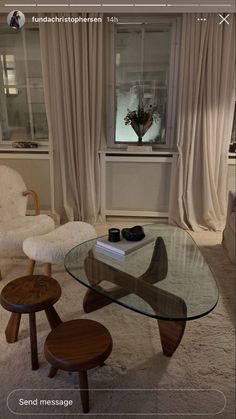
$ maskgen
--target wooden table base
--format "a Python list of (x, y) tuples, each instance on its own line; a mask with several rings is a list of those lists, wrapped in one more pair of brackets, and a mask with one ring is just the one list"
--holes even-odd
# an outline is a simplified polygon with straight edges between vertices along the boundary
[[(158, 324), (161, 342), (164, 356), (171, 357), (179, 345), (183, 337), (186, 324), (186, 321), (158, 320)], [(89, 313), (101, 308), (112, 303), (112, 300), (96, 292), (89, 289), (86, 293), (84, 297), (83, 304), (84, 312)], [(112, 291), (113, 293), (116, 291)]]
[(186, 322), (184, 321), (172, 321), (158, 320), (158, 323), (160, 336), (163, 352), (163, 354), (169, 357), (173, 354), (179, 345), (182, 339), (184, 332), (186, 324)]
[[(95, 258), (93, 252), (89, 251), (84, 263), (86, 275), (93, 289), (88, 289), (84, 297), (83, 306), (85, 312), (88, 313), (103, 307), (113, 302), (118, 302), (121, 298), (130, 294), (135, 294), (147, 303), (151, 307), (157, 318), (162, 346), (164, 355), (171, 356), (177, 348), (183, 336), (186, 322), (183, 320), (176, 321), (175, 318), (184, 319), (187, 317), (187, 309), (185, 301), (181, 298), (169, 292), (153, 285), (166, 278), (168, 270), (168, 263), (167, 254), (164, 242), (162, 238), (158, 237), (155, 244), (152, 257), (148, 268), (143, 275), (139, 277), (135, 277), (110, 265), (108, 265), (102, 261)], [(102, 284), (103, 281), (108, 281), (114, 285), (113, 289), (107, 290), (103, 289)], [(168, 312), (168, 317), (175, 320), (164, 320)]]

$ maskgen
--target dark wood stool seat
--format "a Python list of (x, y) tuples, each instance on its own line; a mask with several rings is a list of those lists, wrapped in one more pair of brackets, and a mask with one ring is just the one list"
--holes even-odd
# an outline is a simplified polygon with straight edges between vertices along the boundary
[(87, 374), (87, 370), (103, 364), (112, 351), (112, 339), (110, 333), (104, 326), (97, 322), (85, 319), (79, 319), (66, 322), (61, 324), (53, 330), (50, 333), (46, 339), (44, 348), (45, 352), (45, 357), (52, 366), (49, 375), (52, 378), (56, 373), (58, 369), (77, 372), (79, 373), (80, 389), (81, 399), (84, 413), (89, 412), (89, 398)]
[(20, 322), (21, 314), (29, 314), (30, 339), (31, 343), (31, 353), (32, 369), (34, 370), (38, 369), (37, 337), (36, 328), (35, 313), (40, 311), (45, 310), (51, 328), (54, 328), (60, 324), (61, 320), (53, 306), (59, 299), (61, 295), (61, 287), (55, 279), (42, 275), (32, 275), (18, 278), (7, 284), (3, 289), (0, 296), (0, 302), (3, 307), (12, 313), (5, 332), (7, 343), (13, 343), (17, 341)]

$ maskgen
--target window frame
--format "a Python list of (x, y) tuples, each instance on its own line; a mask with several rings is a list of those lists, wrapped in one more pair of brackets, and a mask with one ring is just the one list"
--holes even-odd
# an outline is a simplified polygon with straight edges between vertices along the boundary
[[(30, 135), (32, 137), (24, 141), (30, 141), (36, 142), (41, 146), (48, 146), (49, 142), (49, 131), (47, 138), (35, 138), (33, 127), (34, 127), (33, 114), (32, 107), (31, 94), (30, 89), (33, 87), (38, 87), (43, 88), (43, 79), (42, 84), (32, 85), (29, 80), (29, 76), (27, 59), (28, 59), (27, 55), (26, 34), (26, 30), (31, 29), (39, 29), (39, 24), (29, 24), (26, 28), (22, 28), (20, 32), (22, 37), (22, 41), (24, 58), (25, 70), (26, 82), (23, 84), (16, 84), (9, 87), (14, 88), (20, 87), (26, 89), (27, 101), (29, 115)], [(2, 135), (1, 124), (0, 122), (0, 146), (8, 146), (12, 144), (15, 140), (4, 140)], [(0, 25), (6, 24), (6, 20), (0, 15)]]
[[(7, 57), (12, 54), (0, 54), (1, 62), (2, 60), (3, 71), (5, 74), (5, 78), (8, 79), (8, 71), (16, 71), (15, 66), (13, 67), (8, 67), (7, 64)], [(5, 93), (8, 96), (16, 96), (18, 95), (18, 90), (16, 86), (16, 85), (12, 84), (14, 85), (7, 86), (9, 87), (4, 87)], [(17, 92), (16, 93), (12, 93), (11, 94), (10, 89), (14, 89), (17, 90)], [(15, 63), (15, 58), (14, 60), (14, 65)]]
[(115, 142), (116, 110), (116, 84), (116, 31), (118, 25), (139, 25), (146, 24), (151, 26), (158, 25), (171, 25), (171, 36), (170, 57), (168, 82), (167, 109), (166, 140), (165, 144), (152, 143), (143, 141), (143, 144), (150, 145), (154, 148), (174, 149), (175, 145), (175, 129), (176, 121), (175, 115), (177, 92), (177, 84), (178, 72), (180, 39), (181, 19), (181, 15), (175, 15), (168, 16), (147, 16), (127, 15), (118, 16), (119, 22), (110, 29), (110, 33), (111, 39), (109, 55), (111, 60), (110, 65), (110, 70), (108, 74), (109, 84), (107, 90), (107, 115), (109, 115), (107, 122), (107, 146), (111, 148), (117, 148), (126, 149), (128, 145), (135, 145), (136, 143), (132, 141), (123, 142)]
[(232, 144), (236, 143), (236, 130), (234, 133), (234, 129), (236, 129), (236, 96), (234, 102), (233, 100), (233, 104), (232, 109), (233, 107), (232, 116), (233, 114), (232, 121), (233, 119), (232, 130), (231, 135), (230, 144)]

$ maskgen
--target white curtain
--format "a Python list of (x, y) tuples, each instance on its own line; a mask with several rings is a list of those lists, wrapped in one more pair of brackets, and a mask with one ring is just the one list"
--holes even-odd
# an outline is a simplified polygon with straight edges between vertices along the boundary
[(232, 13), (229, 18), (230, 25), (225, 23), (221, 24), (216, 14), (206, 14), (207, 21), (199, 22), (196, 14), (183, 14), (180, 54), (180, 61), (178, 87), (177, 112), (177, 146), (179, 154), (171, 194), (170, 203), (169, 222), (183, 228), (196, 230), (200, 228), (216, 230), (222, 229), (225, 221), (227, 189), (227, 155), (233, 122), (232, 113), (234, 98), (235, 57), (235, 17)]
[[(104, 79), (105, 75), (104, 44), (104, 25), (100, 23), (65, 23), (55, 24), (40, 23), (40, 36), (45, 97), (50, 139), (54, 155), (55, 200), (59, 202), (58, 196), (62, 196), (61, 206), (63, 211), (63, 221), (70, 220), (81, 220), (93, 223), (97, 221), (100, 207), (99, 162), (98, 154), (104, 135)], [(90, 17), (99, 17), (99, 15), (91, 14)]]

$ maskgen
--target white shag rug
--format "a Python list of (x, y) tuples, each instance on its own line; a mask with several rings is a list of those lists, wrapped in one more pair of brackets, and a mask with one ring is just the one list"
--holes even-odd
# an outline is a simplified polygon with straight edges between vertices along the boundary
[[(162, 353), (157, 324), (156, 320), (137, 314), (114, 303), (93, 313), (85, 315), (82, 308), (82, 300), (86, 289), (67, 274), (62, 267), (54, 266), (53, 277), (58, 280), (62, 288), (62, 297), (55, 306), (63, 321), (78, 318), (89, 318), (100, 322), (108, 328), (113, 338), (114, 347), (112, 353), (102, 368), (97, 368), (89, 372), (89, 384), (91, 389), (100, 389), (96, 391), (90, 391), (90, 412), (82, 417), (95, 418), (182, 418), (199, 416), (210, 418), (219, 417), (225, 419), (235, 419), (235, 413), (235, 266), (230, 262), (221, 246), (221, 233), (203, 232), (191, 234), (199, 245), (219, 284), (220, 294), (219, 303), (212, 313), (200, 319), (188, 322), (181, 344), (171, 358), (165, 357)], [(4, 332), (10, 313), (0, 307), (1, 332), (0, 339), (0, 383), (1, 395), (0, 418), (5, 419), (18, 417), (31, 418), (74, 418), (73, 412), (67, 408), (60, 409), (60, 414), (31, 415), (25, 406), (23, 416), (16, 415), (7, 408), (7, 397), (14, 389), (60, 389), (55, 391), (46, 391), (56, 399), (65, 398), (65, 394), (77, 400), (77, 415), (82, 415), (79, 392), (65, 391), (67, 389), (78, 389), (78, 380), (76, 374), (69, 374), (60, 370), (52, 380), (47, 377), (49, 369), (43, 353), (43, 345), (50, 328), (43, 312), (37, 313), (37, 328), (40, 368), (36, 371), (31, 371), (30, 358), (30, 346), (27, 314), (22, 316), (19, 339), (15, 344), (6, 344)], [(0, 289), (14, 278), (25, 274), (26, 260), (1, 260), (3, 280), (0, 284)], [(10, 407), (13, 407), (14, 397), (36, 398), (45, 393), (29, 391), (14, 394), (10, 398)], [(36, 272), (43, 272), (39, 266)]]

